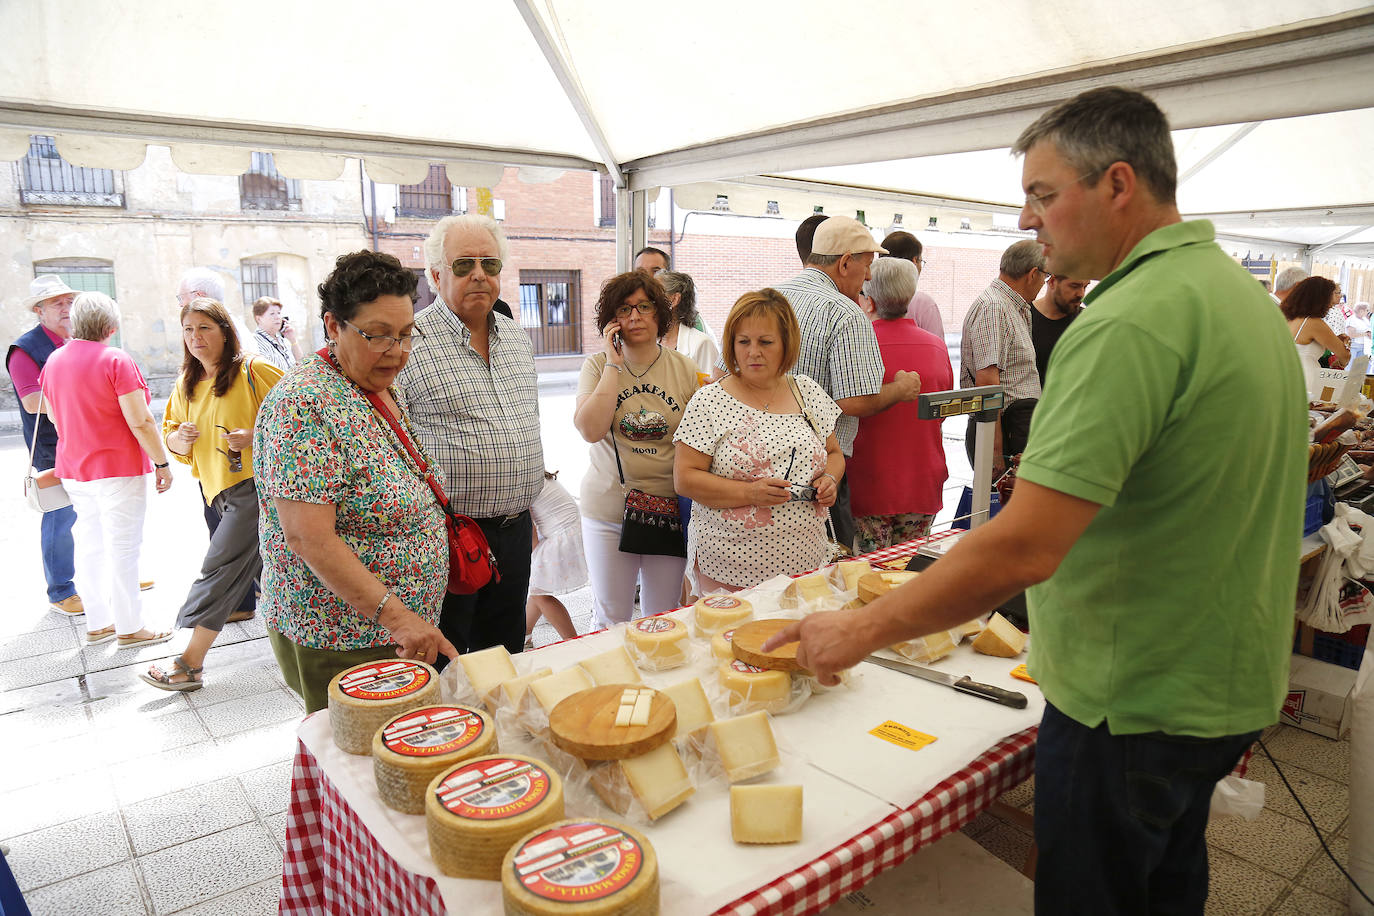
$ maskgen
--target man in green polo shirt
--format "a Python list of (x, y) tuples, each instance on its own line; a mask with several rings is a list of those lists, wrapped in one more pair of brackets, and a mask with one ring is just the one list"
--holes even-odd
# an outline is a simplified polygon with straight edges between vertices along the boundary
[[(1284, 323), (1261, 288), (1215, 244), (1209, 222), (1182, 222), (1174, 202), (1176, 167), (1167, 120), (1153, 101), (1135, 91), (1109, 88), (1089, 91), (1043, 115), (1020, 136), (1013, 151), (1024, 156), (1022, 228), (1035, 229), (1053, 273), (1102, 280), (1085, 299), (1086, 310), (1060, 340), (1033, 424), (1014, 500), (910, 584), (857, 611), (812, 615), (772, 641), (800, 638), (799, 661), (826, 681), (876, 648), (957, 625), (1030, 586), (1031, 668), (1048, 702), (1038, 736), (1036, 773), (1037, 911), (1048, 913), (1202, 912), (1207, 894), (1206, 822), (1211, 791), (1263, 728), (1276, 721), (1287, 677), (1304, 497), (1307, 428), (1302, 374)], [(1243, 361), (1225, 358), (1236, 327), (1248, 328), (1250, 350)]]

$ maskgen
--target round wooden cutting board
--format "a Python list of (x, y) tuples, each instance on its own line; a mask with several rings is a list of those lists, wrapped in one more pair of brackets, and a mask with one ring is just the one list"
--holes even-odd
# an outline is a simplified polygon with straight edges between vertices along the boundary
[(676, 708), (670, 698), (658, 691), (653, 691), (648, 724), (643, 726), (616, 726), (615, 722), (624, 690), (649, 690), (643, 684), (614, 684), (599, 686), (572, 694), (558, 703), (549, 716), (549, 725), (553, 742), (561, 749), (584, 760), (619, 760), (638, 756), (653, 750), (671, 739), (676, 727)]
[(735, 628), (730, 645), (735, 658), (759, 668), (787, 671), (805, 671), (797, 662), (798, 642), (789, 643), (765, 653), (762, 648), (765, 642), (775, 634), (796, 621), (792, 619), (765, 619), (745, 623)]

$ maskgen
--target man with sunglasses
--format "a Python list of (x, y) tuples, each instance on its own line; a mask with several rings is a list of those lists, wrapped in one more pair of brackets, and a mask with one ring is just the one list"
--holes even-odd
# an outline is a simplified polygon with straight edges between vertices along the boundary
[[(1037, 297), (1047, 276), (1044, 255), (1039, 244), (1033, 240), (1027, 239), (1015, 243), (1003, 252), (999, 264), (999, 275), (973, 303), (964, 319), (961, 349), (959, 388), (1001, 384), (1007, 407), (1020, 400), (1030, 403), (1008, 413), (1004, 411), (1003, 421), (994, 425), (993, 474), (999, 475), (1006, 467), (1006, 456), (1019, 454), (1024, 448), (1029, 428), (1029, 407), (1040, 397), (1041, 388), (1032, 336), (1031, 302)], [(974, 460), (974, 418), (969, 416), (965, 444), (970, 463)]]
[(463, 653), (503, 644), (512, 654), (522, 650), (533, 531), (529, 507), (542, 489), (544, 466), (538, 410), (538, 385), (530, 338), (517, 322), (493, 310), (500, 294), (500, 276), (506, 256), (506, 242), (496, 222), (482, 215), (468, 214), (440, 219), (425, 242), (427, 276), (436, 293), (435, 301), (415, 318), (420, 338), (397, 382), (406, 395), (417, 438), (439, 470), (453, 509), (474, 519), (483, 530), (497, 560), (500, 577), (472, 595), (445, 595), (440, 630)]
[[(1055, 275), (1101, 280), (1085, 298), (1086, 309), (1061, 338), (1019, 473), (1014, 500), (913, 581), (857, 611), (815, 614), (777, 635), (774, 645), (802, 637), (796, 660), (826, 683), (876, 648), (956, 626), (1029, 587), (1030, 669), (1046, 699), (1035, 759), (1036, 912), (1203, 914), (1208, 888), (1206, 829), (1212, 791), (1264, 728), (1275, 722), (1287, 689), (1307, 460), (1304, 380), (1284, 321), (1255, 280), (1217, 245), (1209, 221), (1182, 221), (1175, 199), (1177, 168), (1167, 119), (1153, 101), (1132, 89), (1104, 88), (1087, 92), (1044, 114), (1021, 134), (1012, 150), (1023, 156), (1021, 228), (1034, 230)], [(1247, 328), (1246, 359), (1222, 359), (1237, 327)]]

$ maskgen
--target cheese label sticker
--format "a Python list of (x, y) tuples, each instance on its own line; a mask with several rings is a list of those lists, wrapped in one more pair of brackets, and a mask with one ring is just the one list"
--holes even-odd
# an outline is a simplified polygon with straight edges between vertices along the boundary
[(1013, 669), (1010, 673), (1012, 677), (1034, 684), (1039, 684), (1029, 673), (1027, 665), (1023, 663)]
[(486, 726), (481, 716), (473, 710), (462, 706), (433, 707), (406, 714), (392, 721), (383, 731), (383, 745), (394, 753), (414, 757), (426, 757), (446, 754), (468, 747), (484, 733)]
[(894, 721), (888, 720), (870, 731), (869, 734), (901, 747), (917, 751), (936, 741), (936, 737), (923, 733)]
[(753, 666), (741, 660), (737, 659), (730, 663), (730, 668), (741, 673), (752, 673), (750, 674), (764, 673), (766, 669)]
[(592, 822), (564, 824), (536, 834), (518, 847), (514, 859), (516, 877), (529, 893), (554, 902), (578, 903), (608, 898), (631, 884), (644, 866), (644, 851), (634, 838), (610, 825)]
[(670, 618), (652, 617), (650, 618), (642, 618), (635, 622), (634, 627), (637, 631), (648, 633), (659, 633), (668, 632), (677, 628), (680, 624)]
[(719, 634), (722, 640), (728, 643), (732, 642), (734, 632), (736, 631), (734, 627)]
[(377, 700), (399, 698), (413, 693), (424, 687), (431, 679), (430, 668), (411, 661), (376, 662), (357, 669), (340, 679), (339, 686), (341, 692), (350, 697), (361, 700)]
[(468, 764), (453, 771), (437, 786), (435, 792), (440, 803), (456, 816), (477, 820), (503, 820), (524, 814), (534, 809), (550, 794), (551, 778), (547, 771), (532, 762), (512, 758), (492, 757)]
[(703, 599), (702, 603), (706, 606), (717, 609), (735, 609), (741, 607), (743, 603), (738, 599), (730, 596), (718, 595)]

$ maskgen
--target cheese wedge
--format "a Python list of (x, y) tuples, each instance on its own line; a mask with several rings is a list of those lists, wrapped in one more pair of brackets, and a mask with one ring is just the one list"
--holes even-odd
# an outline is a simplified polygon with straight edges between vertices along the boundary
[(836, 569), (845, 591), (855, 591), (862, 576), (872, 571), (872, 567), (866, 560), (843, 560), (836, 564)]
[(575, 693), (595, 686), (586, 671), (579, 666), (575, 665), (569, 668), (533, 681), (529, 684), (528, 691), (535, 699), (546, 715), (552, 712), (553, 708), (563, 699)]
[(891, 649), (906, 658), (922, 663), (932, 662), (944, 657), (954, 650), (957, 644), (950, 631), (938, 631), (923, 637), (892, 645)]
[(460, 655), (457, 660), (480, 701), (489, 705), (489, 697), (503, 682), (517, 677), (518, 673), (505, 646), (497, 646), (471, 653)]
[(734, 783), (761, 775), (780, 766), (779, 754), (767, 714), (761, 711), (734, 718), (715, 721), (707, 727), (729, 782)]
[(526, 675), (509, 679), (501, 683), (499, 689), (492, 694), (497, 703), (507, 705), (512, 709), (518, 709), (522, 698), (530, 683), (551, 674), (552, 670), (546, 666), (533, 671)]
[(732, 837), (737, 844), (778, 844), (799, 842), (802, 837), (803, 811), (803, 787), (799, 785), (735, 785), (730, 788), (730, 802)]
[(919, 573), (912, 571), (873, 571), (862, 576), (857, 585), (857, 593), (859, 600), (868, 603), (915, 578)]
[(714, 720), (714, 715), (700, 680), (696, 678), (691, 678), (661, 689), (662, 693), (673, 701), (676, 712), (676, 730), (673, 738), (681, 738)]
[(695, 790), (675, 746), (668, 743), (640, 756), (614, 761), (594, 769), (591, 779), (592, 787), (607, 806), (622, 815), (629, 811), (632, 798), (640, 804), (649, 818), (655, 820), (682, 804)]
[(579, 664), (596, 686), (611, 684), (637, 684), (642, 682), (639, 672), (623, 646), (618, 647), (583, 660)]
[(796, 608), (802, 604), (825, 600), (833, 596), (834, 591), (827, 577), (819, 573), (814, 573), (793, 580), (785, 589), (779, 601), (780, 608)]
[(982, 654), (1000, 657), (1015, 657), (1024, 649), (1028, 637), (999, 613), (994, 613), (988, 622), (986, 629), (975, 638), (971, 646), (974, 650)]

